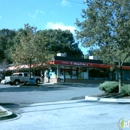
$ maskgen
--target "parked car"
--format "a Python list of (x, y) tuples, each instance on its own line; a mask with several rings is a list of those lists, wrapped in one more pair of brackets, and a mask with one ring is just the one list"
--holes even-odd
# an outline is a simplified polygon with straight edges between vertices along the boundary
[(0, 83), (2, 80), (3, 75), (1, 73), (0, 75)]
[(0, 83), (2, 81), (2, 77), (0, 75)]
[(4, 84), (9, 84), (10, 82), (10, 76), (6, 76), (5, 79), (1, 80), (1, 83)]
[(28, 83), (32, 82), (32, 78), (33, 80), (36, 84), (39, 84), (42, 80), (40, 76), (31, 76), (31, 80), (30, 78), (30, 74), (27, 72), (20, 72), (18, 73), (13, 73), (11, 77), (10, 75), (10, 84), (13, 85), (13, 84), (18, 85), (21, 83)]
[(6, 82), (4, 78), (3, 80), (1, 80), (2, 85), (3, 84), (6, 84)]

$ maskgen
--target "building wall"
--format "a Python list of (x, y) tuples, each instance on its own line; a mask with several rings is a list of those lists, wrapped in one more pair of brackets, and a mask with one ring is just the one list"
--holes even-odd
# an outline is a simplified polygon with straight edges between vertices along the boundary
[[(110, 73), (108, 69), (101, 69), (86, 67), (79, 66), (75, 66), (59, 65), (53, 65), (49, 68), (52, 69), (53, 74), (50, 78), (50, 82), (75, 82), (73, 81), (78, 82), (87, 82), (89, 80), (110, 80), (110, 76), (109, 76), (110, 74), (108, 73)], [(48, 78), (45, 73), (44, 76), (44, 82), (48, 82)]]
[[(51, 70), (53, 70), (53, 74), (56, 74), (52, 76), (51, 77), (50, 83), (51, 82), (55, 82), (53, 83), (60, 82), (82, 82), (84, 83), (90, 81), (88, 82), (92, 81), (97, 82), (109, 80), (118, 80), (118, 72), (116, 71), (111, 72), (110, 69), (100, 68), (84, 67), (80, 66), (76, 66), (60, 65), (53, 65), (50, 67), (54, 69)], [(130, 79), (130, 71), (126, 70), (124, 70), (123, 71), (122, 79), (125, 81), (129, 81)], [(47, 78), (46, 77), (44, 81), (47, 82)]]

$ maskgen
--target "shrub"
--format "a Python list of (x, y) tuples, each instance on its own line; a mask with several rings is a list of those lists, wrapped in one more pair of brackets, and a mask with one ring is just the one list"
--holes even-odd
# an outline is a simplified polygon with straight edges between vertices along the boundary
[[(99, 85), (99, 89), (105, 92), (106, 93), (118, 93), (119, 89), (119, 84), (118, 86), (119, 83), (115, 81), (106, 81), (104, 82)], [(126, 85), (128, 84), (122, 84), (121, 93), (127, 96), (130, 96), (130, 84)]]
[(130, 95), (130, 84), (128, 85), (123, 85), (122, 88), (122, 92), (121, 93), (125, 95)]
[(118, 83), (119, 85), (119, 83), (115, 81), (106, 81), (104, 82), (99, 85), (99, 89), (105, 92), (106, 93), (118, 93), (119, 89), (118, 85), (119, 87)]

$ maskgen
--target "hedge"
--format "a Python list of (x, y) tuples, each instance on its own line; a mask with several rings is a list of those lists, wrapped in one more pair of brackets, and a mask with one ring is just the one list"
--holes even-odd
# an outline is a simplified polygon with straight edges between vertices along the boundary
[[(99, 85), (99, 89), (105, 92), (106, 93), (118, 93), (119, 89), (119, 83), (115, 81), (106, 81), (104, 82)], [(125, 95), (130, 95), (130, 84), (126, 85), (128, 84), (122, 84), (121, 93)]]
[(129, 95), (130, 97), (130, 84), (126, 85), (123, 85), (122, 88), (122, 93), (125, 95)]
[(118, 85), (119, 87), (118, 83), (119, 85), (119, 83), (115, 81), (106, 81), (104, 82), (99, 85), (99, 89), (105, 92), (106, 93), (118, 93), (119, 89)]

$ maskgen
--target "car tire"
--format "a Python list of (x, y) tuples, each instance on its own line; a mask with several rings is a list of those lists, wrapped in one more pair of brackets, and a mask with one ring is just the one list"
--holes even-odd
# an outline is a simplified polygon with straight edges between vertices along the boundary
[(19, 85), (20, 83), (20, 81), (19, 80), (15, 80), (14, 83), (15, 85)]
[[(13, 83), (11, 82), (8, 84), (13, 85)], [(6, 84), (6, 83), (5, 82), (5, 84)]]
[(36, 84), (40, 84), (40, 80), (38, 78), (36, 81)]

